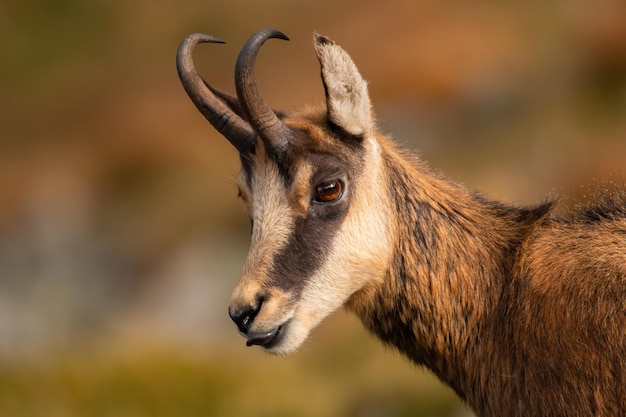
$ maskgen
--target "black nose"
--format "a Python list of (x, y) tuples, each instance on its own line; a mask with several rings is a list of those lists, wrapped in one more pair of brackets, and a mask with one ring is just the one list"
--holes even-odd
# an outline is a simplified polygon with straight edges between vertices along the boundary
[(236, 310), (229, 308), (229, 315), (234, 322), (242, 333), (247, 334), (247, 333), (260, 309), (261, 309), (262, 301), (259, 301), (257, 307), (250, 306), (246, 306), (240, 309)]

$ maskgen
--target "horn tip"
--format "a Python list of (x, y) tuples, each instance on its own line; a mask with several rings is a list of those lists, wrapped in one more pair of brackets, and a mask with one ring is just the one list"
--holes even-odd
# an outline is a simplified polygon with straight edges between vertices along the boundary
[(290, 40), (289, 37), (282, 32), (276, 29), (269, 29), (271, 32), (271, 38), (275, 38), (284, 40), (288, 41)]
[(210, 35), (202, 34), (197, 34), (200, 42), (205, 43), (215, 43), (224, 44), (227, 43), (223, 40)]
[(196, 33), (194, 34), (188, 35), (185, 39), (185, 41), (188, 41), (194, 43), (214, 43), (225, 44), (226, 42), (221, 39), (218, 38), (213, 36), (201, 33)]

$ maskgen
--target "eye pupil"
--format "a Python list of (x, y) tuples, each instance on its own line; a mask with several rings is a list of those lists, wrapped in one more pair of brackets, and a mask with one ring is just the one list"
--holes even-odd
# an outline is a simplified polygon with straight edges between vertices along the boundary
[(341, 181), (337, 180), (332, 180), (334, 181), (329, 181), (320, 183), (316, 188), (315, 193), (315, 200), (318, 202), (329, 202), (333, 201), (337, 199), (341, 196), (343, 187)]

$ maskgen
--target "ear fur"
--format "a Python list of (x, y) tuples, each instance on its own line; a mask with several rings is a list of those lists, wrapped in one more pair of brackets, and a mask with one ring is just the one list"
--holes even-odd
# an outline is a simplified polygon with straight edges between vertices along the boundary
[(321, 67), (322, 79), (326, 93), (327, 115), (329, 121), (340, 128), (348, 134), (361, 137), (367, 135), (373, 128), (373, 117), (366, 83), (363, 79), (354, 63), (348, 54), (332, 40), (324, 36), (314, 33), (314, 45)]

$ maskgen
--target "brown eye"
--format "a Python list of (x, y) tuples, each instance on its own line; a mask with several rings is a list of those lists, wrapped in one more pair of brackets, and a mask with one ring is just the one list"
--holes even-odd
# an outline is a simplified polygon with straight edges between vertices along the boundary
[(343, 183), (339, 180), (332, 180), (323, 182), (317, 185), (315, 191), (315, 201), (322, 203), (331, 202), (336, 200), (341, 197), (343, 190)]

